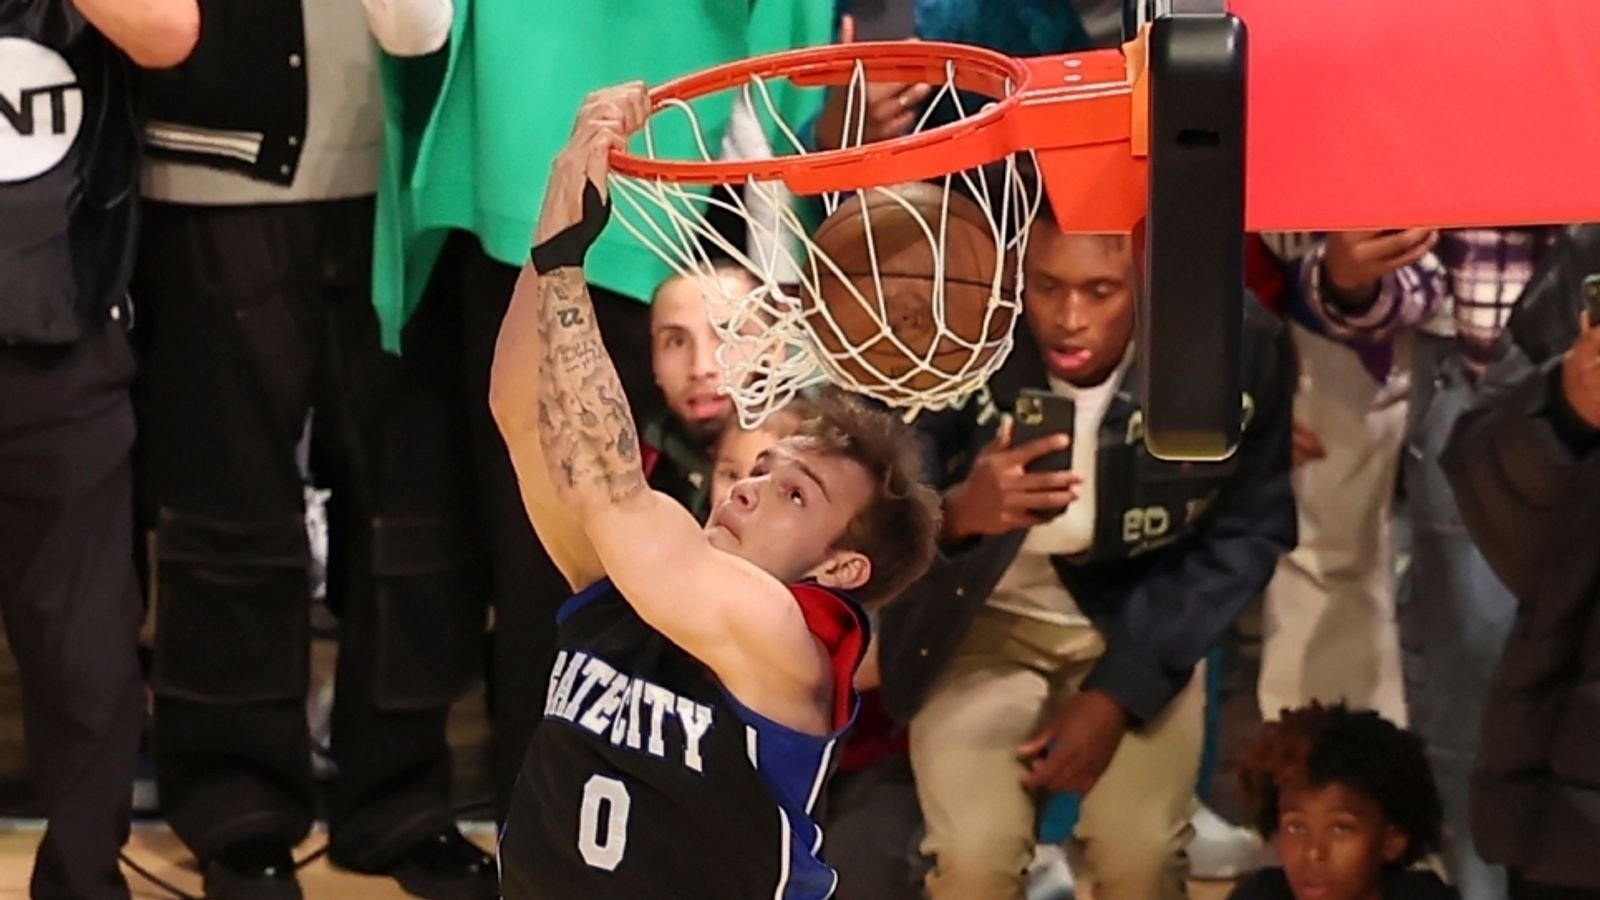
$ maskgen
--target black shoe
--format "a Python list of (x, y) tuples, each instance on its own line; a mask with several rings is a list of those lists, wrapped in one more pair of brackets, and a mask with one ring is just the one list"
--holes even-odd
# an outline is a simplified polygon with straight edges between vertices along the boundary
[(226, 848), (209, 859), (203, 867), (204, 895), (211, 900), (302, 900), (302, 894), (296, 878), (296, 870), (288, 844), (278, 839), (263, 838), (242, 841)]
[(452, 827), (412, 846), (386, 870), (408, 894), (430, 900), (496, 900), (499, 896), (498, 872), (494, 859), (466, 839), (457, 829)]

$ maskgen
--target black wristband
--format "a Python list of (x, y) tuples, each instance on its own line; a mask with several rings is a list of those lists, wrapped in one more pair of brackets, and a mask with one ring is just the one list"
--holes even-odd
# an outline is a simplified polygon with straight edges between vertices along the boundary
[(587, 252), (603, 230), (609, 219), (611, 207), (608, 200), (602, 200), (598, 189), (592, 181), (586, 181), (582, 197), (583, 207), (581, 220), (533, 247), (530, 252), (530, 262), (537, 273), (543, 275), (561, 268), (574, 267), (582, 269)]

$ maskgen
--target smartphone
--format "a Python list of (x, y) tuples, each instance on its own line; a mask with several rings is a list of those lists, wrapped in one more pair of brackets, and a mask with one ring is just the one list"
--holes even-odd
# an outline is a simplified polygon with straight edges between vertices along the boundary
[(1582, 283), (1582, 289), (1584, 308), (1588, 314), (1590, 328), (1600, 326), (1600, 273), (1588, 275)]
[(855, 37), (858, 42), (904, 40), (915, 36), (914, 0), (852, 0), (845, 11), (855, 17)]
[[(1016, 447), (1038, 438), (1055, 434), (1074, 435), (1075, 403), (1071, 398), (1040, 389), (1022, 389), (1015, 404), (1011, 446)], [(1026, 466), (1027, 472), (1046, 472), (1069, 471), (1072, 467), (1072, 451), (1069, 447), (1063, 450), (1053, 451), (1035, 459)]]

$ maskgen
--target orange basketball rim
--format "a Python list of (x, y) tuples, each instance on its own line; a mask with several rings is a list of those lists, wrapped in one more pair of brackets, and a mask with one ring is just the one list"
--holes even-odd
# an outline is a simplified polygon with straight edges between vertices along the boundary
[[(1457, 0), (1342, 0), (1333, 4), (1297, 0), (1227, 0), (1227, 9), (1248, 29), (1246, 227), (1258, 231), (1539, 224), (1600, 220), (1600, 55), (1600, 4), (1589, 0), (1520, 0), (1515, 4), (1462, 3)], [(933, 177), (1030, 149), (1036, 152), (1061, 225), (1084, 232), (1130, 232), (1145, 210), (1149, 142), (1146, 31), (1122, 48), (1020, 60), (976, 47), (927, 42), (866, 43), (813, 48), (743, 60), (666, 83), (651, 91), (657, 108), (670, 98), (684, 100), (739, 86), (754, 77), (785, 78), (799, 85), (843, 85), (861, 64), (871, 81), (941, 83), (952, 66), (958, 88), (1002, 99), (961, 122), (879, 144), (751, 162), (654, 161), (619, 151), (614, 158), (616, 172), (637, 177), (699, 183), (780, 180), (803, 195)]]
[[(1529, 0), (1497, 5), (1449, 0), (1338, 0), (1133, 0), (1137, 4), (1166, 7), (1121, 48), (1021, 60), (976, 47), (930, 42), (848, 44), (782, 53), (731, 63), (659, 86), (651, 94), (657, 112), (721, 91), (761, 92), (771, 113), (768, 80), (804, 87), (849, 87), (848, 96), (864, 98), (863, 83), (942, 84), (942, 97), (981, 96), (984, 104), (950, 124), (928, 127), (927, 116), (905, 137), (812, 153), (786, 128), (791, 154), (751, 161), (715, 161), (702, 140), (700, 160), (662, 160), (617, 151), (612, 166), (622, 181), (657, 187), (645, 201), (665, 210), (686, 197), (675, 185), (774, 184), (836, 204), (838, 195), (922, 180), (951, 181), (1003, 160), (1010, 194), (990, 212), (998, 248), (1017, 256), (1026, 247), (1027, 223), (1011, 228), (1011, 213), (1028, 201), (1015, 178), (1017, 157), (1034, 158), (1057, 226), (1071, 232), (1139, 233), (1144, 266), (1137, 332), (1147, 444), (1158, 457), (1224, 459), (1238, 445), (1242, 424), (1239, 361), (1243, 231), (1309, 231), (1412, 227), (1514, 226), (1600, 220), (1600, 35), (1600, 4), (1590, 0)], [(807, 354), (777, 267), (760, 263), (766, 312), (751, 327), (791, 339), (779, 357), (792, 367), (767, 379), (766, 409), (810, 383)], [(977, 367), (961, 368), (936, 396), (910, 382), (849, 385), (895, 406), (937, 408), (990, 375), (1011, 350), (1008, 342)], [(685, 239), (680, 259), (692, 267), (701, 252)], [(804, 241), (791, 215), (781, 229)]]

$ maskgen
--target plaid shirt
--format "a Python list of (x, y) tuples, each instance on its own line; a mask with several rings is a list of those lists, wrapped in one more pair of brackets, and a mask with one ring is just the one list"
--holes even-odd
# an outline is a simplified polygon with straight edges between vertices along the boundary
[(1326, 325), (1333, 336), (1363, 343), (1389, 342), (1402, 328), (1417, 327), (1434, 334), (1455, 337), (1469, 365), (1479, 370), (1494, 358), (1493, 350), (1541, 256), (1553, 240), (1555, 228), (1458, 229), (1442, 231), (1434, 250), (1417, 263), (1382, 276), (1376, 301), (1362, 313), (1351, 313), (1328, 301), (1322, 289), (1322, 264), (1327, 245), (1321, 241), (1303, 260), (1301, 274), (1307, 305)]

